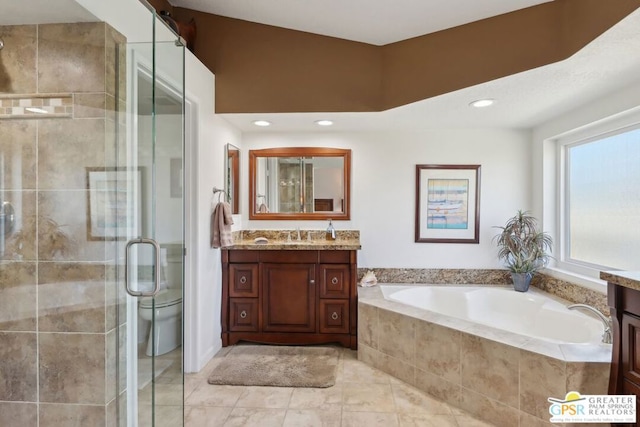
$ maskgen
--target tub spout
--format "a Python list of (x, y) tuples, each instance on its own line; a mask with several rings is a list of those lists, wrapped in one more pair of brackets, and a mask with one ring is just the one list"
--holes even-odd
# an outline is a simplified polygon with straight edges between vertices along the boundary
[(605, 315), (595, 308), (586, 304), (574, 304), (566, 307), (569, 309), (584, 309), (591, 312), (597, 316), (603, 323), (604, 328), (604, 332), (602, 336), (602, 342), (606, 344), (612, 344), (613, 341), (611, 329), (611, 323), (609, 319)]

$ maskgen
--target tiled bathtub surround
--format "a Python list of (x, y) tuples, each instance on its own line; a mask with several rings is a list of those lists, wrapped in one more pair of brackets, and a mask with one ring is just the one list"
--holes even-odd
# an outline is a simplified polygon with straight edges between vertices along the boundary
[(406, 306), (383, 298), (378, 286), (359, 289), (358, 330), (358, 359), (388, 373), (450, 404), (461, 408), (497, 426), (550, 426), (547, 397), (563, 397), (568, 390), (575, 390), (585, 394), (607, 394), (611, 346), (594, 346), (585, 351), (585, 346), (553, 344)]
[[(0, 26), (0, 36), (6, 44), (1, 52), (3, 71), (0, 75), (0, 173), (3, 200), (13, 204), (17, 221), (15, 230), (6, 237), (4, 251), (0, 256), (0, 425), (40, 427), (70, 425), (115, 426), (115, 342), (116, 296), (113, 259), (114, 242), (87, 239), (87, 168), (115, 167), (116, 126), (115, 119), (116, 75), (116, 45), (125, 40), (105, 23)], [(49, 114), (26, 111), (31, 107), (41, 108)]]

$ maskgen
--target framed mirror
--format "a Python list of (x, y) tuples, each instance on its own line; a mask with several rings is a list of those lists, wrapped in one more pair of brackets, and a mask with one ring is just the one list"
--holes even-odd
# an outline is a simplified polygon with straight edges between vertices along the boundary
[(225, 176), (225, 193), (232, 210), (232, 214), (239, 214), (240, 212), (239, 206), (240, 194), (240, 184), (239, 180), (240, 174), (240, 149), (232, 144), (226, 144), (225, 149)]
[(249, 197), (250, 203), (249, 218), (255, 220), (310, 220), (321, 219), (344, 220), (350, 219), (350, 188), (351, 150), (332, 148), (306, 147), (302, 148), (275, 148), (249, 151)]

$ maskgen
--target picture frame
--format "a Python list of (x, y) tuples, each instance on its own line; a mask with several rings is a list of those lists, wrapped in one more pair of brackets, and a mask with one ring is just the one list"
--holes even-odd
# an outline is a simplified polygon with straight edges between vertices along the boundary
[(480, 173), (481, 165), (454, 165), (418, 164), (416, 170), (415, 243), (479, 243), (480, 205)]
[(122, 168), (86, 167), (87, 191), (87, 239), (91, 241), (110, 240), (123, 240), (139, 235), (141, 219), (142, 175), (142, 168)]

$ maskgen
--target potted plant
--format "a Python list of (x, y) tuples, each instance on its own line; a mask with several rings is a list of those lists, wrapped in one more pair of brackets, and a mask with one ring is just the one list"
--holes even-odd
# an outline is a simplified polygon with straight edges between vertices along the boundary
[(509, 271), (510, 269), (515, 291), (526, 292), (535, 272), (545, 267), (551, 258), (552, 238), (546, 233), (538, 229), (536, 218), (527, 211), (519, 210), (516, 215), (509, 219), (503, 227), (497, 226), (502, 232), (493, 238), (499, 248), (498, 256), (505, 264)]

